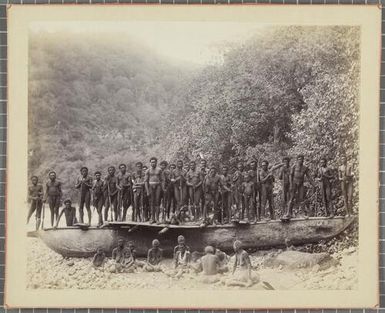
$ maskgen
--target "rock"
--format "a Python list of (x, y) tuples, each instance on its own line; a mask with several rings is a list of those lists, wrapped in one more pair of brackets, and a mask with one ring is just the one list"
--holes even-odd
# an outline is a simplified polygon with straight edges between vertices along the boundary
[(73, 266), (74, 265), (74, 261), (70, 260), (72, 261), (68, 261), (67, 264), (66, 262), (67, 266)]

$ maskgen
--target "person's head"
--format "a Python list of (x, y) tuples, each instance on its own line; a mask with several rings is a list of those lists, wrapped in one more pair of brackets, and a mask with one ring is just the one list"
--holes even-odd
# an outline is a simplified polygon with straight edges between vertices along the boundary
[(95, 175), (95, 179), (98, 180), (102, 179), (101, 178), (101, 172), (100, 171), (96, 171), (94, 175)]
[(148, 167), (147, 165), (143, 165), (142, 169), (143, 171), (147, 171)]
[(347, 162), (347, 158), (344, 154), (341, 158), (343, 164), (346, 164)]
[(160, 243), (158, 239), (154, 239), (152, 242), (152, 247), (154, 248), (158, 248), (160, 245)]
[(64, 202), (65, 207), (70, 208), (72, 204), (72, 203), (70, 199), (66, 199)]
[(110, 166), (109, 168), (108, 166), (108, 172), (111, 176), (115, 174), (115, 167), (114, 166)]
[(211, 246), (206, 246), (204, 250), (205, 254), (214, 254), (214, 248)]
[(235, 252), (239, 251), (242, 247), (242, 245), (241, 241), (237, 240), (233, 243), (233, 248)]
[(118, 241), (118, 246), (122, 248), (123, 248), (125, 243), (123, 238), (119, 238)]
[(320, 163), (321, 167), (325, 167), (327, 165), (327, 161), (325, 157), (324, 157), (320, 159)]
[(49, 175), (49, 179), (52, 181), (54, 181), (56, 178), (56, 172), (54, 171), (50, 171), (48, 177)]
[(170, 169), (173, 170), (176, 168), (176, 164), (172, 163), (171, 165), (170, 163)]
[(299, 165), (303, 165), (304, 161), (304, 155), (301, 154), (297, 156), (297, 164)]
[(248, 174), (250, 173), (245, 173), (244, 177), (246, 182), (249, 182), (251, 178), (252, 177)]
[(207, 161), (204, 159), (202, 159), (200, 163), (201, 167), (202, 168), (206, 168), (207, 166)]
[(250, 167), (252, 170), (256, 170), (257, 168), (257, 161), (256, 160), (252, 160), (250, 163)]
[(119, 167), (119, 169), (122, 174), (126, 173), (126, 170), (127, 168), (125, 164), (120, 164)]
[(88, 175), (88, 168), (86, 167), (82, 167), (80, 170), (81, 175), (84, 177)]
[(35, 185), (38, 183), (38, 177), (36, 176), (32, 176), (31, 179), (32, 184)]
[(225, 176), (228, 172), (228, 166), (227, 165), (223, 165), (222, 168), (222, 172)]
[(237, 164), (237, 168), (239, 171), (243, 171), (244, 170), (244, 166), (242, 162), (240, 162)]
[(262, 169), (266, 171), (268, 168), (268, 162), (269, 161), (265, 160), (263, 161), (262, 162)]
[(151, 167), (154, 169), (156, 168), (157, 164), (157, 158), (156, 157), (152, 157), (150, 160)]
[(287, 167), (290, 165), (290, 158), (288, 157), (284, 157), (283, 160), (284, 165)]
[(177, 241), (179, 246), (185, 245), (185, 237), (183, 235), (179, 235)]
[(161, 161), (160, 163), (160, 167), (163, 171), (164, 170), (166, 169), (168, 165), (167, 161), (163, 160), (165, 161)]
[(212, 176), (216, 176), (214, 175), (218, 172), (217, 171), (215, 166), (211, 166), (210, 169), (210, 175)]
[(182, 160), (178, 160), (176, 165), (178, 169), (182, 169), (183, 167), (183, 161)]
[(135, 245), (133, 241), (129, 241), (128, 244), (129, 249), (133, 250), (135, 247)]
[(185, 171), (189, 171), (190, 167), (189, 163), (185, 163), (184, 167)]
[(136, 162), (136, 166), (135, 164), (137, 171), (141, 171), (143, 167), (143, 166), (142, 162)]
[(96, 254), (100, 254), (104, 253), (103, 249), (100, 247), (98, 247), (96, 252), (98, 253)]
[(191, 170), (195, 171), (196, 167), (196, 162), (195, 161), (191, 161), (189, 166)]

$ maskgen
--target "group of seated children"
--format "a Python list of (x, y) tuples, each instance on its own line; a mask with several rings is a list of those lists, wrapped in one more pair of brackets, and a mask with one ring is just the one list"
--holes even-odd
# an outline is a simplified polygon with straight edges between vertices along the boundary
[(99, 248), (94, 256), (92, 263), (95, 268), (103, 267), (107, 262), (112, 273), (120, 273), (124, 272), (129, 273), (135, 272), (139, 268), (147, 272), (162, 272), (167, 275), (174, 278), (180, 278), (185, 275), (201, 273), (199, 280), (203, 283), (216, 283), (220, 281), (229, 286), (237, 286), (248, 287), (258, 282), (258, 278), (252, 274), (252, 267), (249, 255), (242, 247), (242, 243), (238, 240), (234, 242), (233, 246), (235, 254), (230, 278), (222, 277), (220, 275), (229, 272), (229, 256), (220, 250), (211, 246), (206, 246), (203, 253), (195, 251), (191, 254), (190, 249), (186, 244), (184, 236), (180, 235), (178, 238), (178, 243), (173, 252), (173, 265), (167, 266), (162, 263), (163, 259), (162, 250), (158, 239), (152, 240), (152, 247), (148, 251), (146, 261), (141, 261), (136, 258), (136, 253), (134, 243), (130, 241), (126, 247), (124, 239), (119, 239), (117, 247), (113, 249), (111, 262), (108, 260), (103, 250)]

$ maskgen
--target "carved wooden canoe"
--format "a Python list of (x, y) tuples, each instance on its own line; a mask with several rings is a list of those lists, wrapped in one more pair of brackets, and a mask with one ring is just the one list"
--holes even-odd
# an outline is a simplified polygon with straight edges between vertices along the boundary
[(145, 256), (153, 239), (158, 238), (165, 255), (172, 255), (173, 248), (177, 243), (177, 237), (182, 234), (186, 239), (186, 243), (192, 251), (202, 251), (206, 245), (213, 245), (224, 251), (231, 251), (233, 243), (236, 239), (241, 240), (245, 249), (266, 249), (274, 247), (283, 247), (287, 245), (300, 245), (310, 243), (316, 243), (322, 240), (327, 240), (336, 236), (348, 227), (356, 219), (355, 215), (348, 217), (336, 217), (331, 219), (323, 217), (315, 217), (307, 219), (299, 218), (293, 218), (290, 222), (272, 221), (253, 224), (238, 224), (201, 227), (197, 225), (151, 225), (147, 223), (127, 222), (112, 222), (101, 228), (91, 227), (87, 228), (71, 227), (52, 229), (52, 228), (28, 233), (29, 236), (39, 237), (49, 248), (66, 257), (89, 257), (93, 255), (98, 247), (102, 248), (109, 256), (120, 238), (134, 242), (138, 256)]

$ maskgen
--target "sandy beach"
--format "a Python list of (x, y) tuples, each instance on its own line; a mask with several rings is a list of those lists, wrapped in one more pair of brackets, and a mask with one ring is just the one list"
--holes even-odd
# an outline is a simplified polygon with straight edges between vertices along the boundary
[[(65, 258), (49, 249), (43, 242), (36, 238), (28, 238), (27, 271), (27, 288), (32, 289), (163, 289), (177, 290), (184, 289), (196, 290), (205, 289), (240, 289), (245, 287), (228, 287), (222, 282), (231, 277), (230, 273), (222, 274), (217, 283), (209, 284), (201, 282), (201, 274), (189, 273), (178, 279), (169, 276), (162, 272), (151, 273), (145, 272), (140, 268), (136, 269), (134, 273), (111, 273), (107, 265), (101, 269), (92, 268), (91, 258)], [(309, 247), (292, 247), (285, 250), (275, 249), (264, 251), (258, 251), (251, 254), (251, 258), (253, 269), (253, 275), (259, 276), (260, 281), (247, 289), (262, 290), (270, 289), (281, 290), (349, 290), (357, 288), (357, 271), (358, 251), (355, 246), (341, 248), (335, 253), (310, 253), (304, 252)], [(163, 261), (164, 268), (171, 268), (172, 260), (168, 259)], [(231, 268), (234, 260), (230, 256), (229, 267)], [(338, 241), (328, 250), (333, 252), (333, 246), (338, 246)]]

